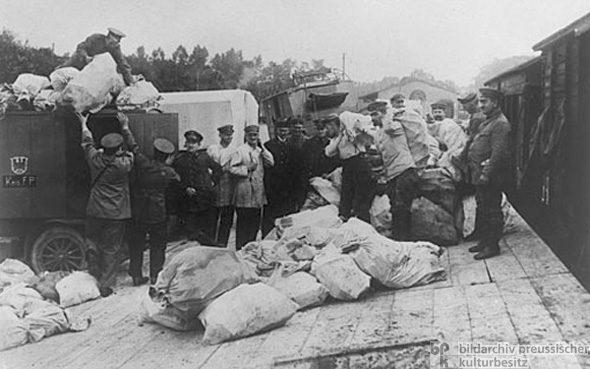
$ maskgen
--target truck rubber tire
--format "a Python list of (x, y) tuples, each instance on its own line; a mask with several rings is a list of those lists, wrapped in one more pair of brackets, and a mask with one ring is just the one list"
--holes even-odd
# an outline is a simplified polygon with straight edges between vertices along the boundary
[(32, 245), (31, 258), (31, 264), (36, 273), (40, 273), (46, 271), (53, 271), (62, 270), (66, 271), (79, 270), (86, 266), (86, 261), (85, 244), (84, 239), (80, 233), (72, 228), (64, 226), (56, 226), (45, 230), (39, 234)]

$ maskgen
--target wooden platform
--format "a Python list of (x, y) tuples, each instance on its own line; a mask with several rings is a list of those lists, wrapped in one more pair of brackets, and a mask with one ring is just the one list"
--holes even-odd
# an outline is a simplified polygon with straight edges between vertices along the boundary
[[(320, 307), (297, 313), (285, 326), (263, 334), (215, 346), (201, 345), (203, 332), (178, 333), (156, 325), (138, 324), (137, 311), (141, 297), (146, 294), (147, 286), (132, 288), (130, 279), (122, 270), (116, 295), (71, 308), (74, 312), (91, 314), (93, 321), (88, 331), (60, 335), (4, 352), (0, 352), (0, 368), (70, 368), (74, 369), (91, 368), (197, 368), (208, 369), (231, 368), (408, 368), (429, 368), (430, 342), (434, 340), (450, 344), (448, 367), (457, 366), (457, 342), (528, 344), (548, 344), (561, 341), (580, 342), (590, 339), (590, 295), (535, 233), (519, 218), (518, 232), (503, 237), (501, 256), (484, 261), (475, 261), (467, 250), (470, 243), (448, 248), (444, 257), (449, 279), (445, 281), (406, 290), (377, 292), (360, 301), (348, 303), (332, 302)], [(590, 368), (590, 356), (529, 356), (530, 368)], [(170, 252), (178, 251), (184, 246), (178, 244), (170, 246)]]

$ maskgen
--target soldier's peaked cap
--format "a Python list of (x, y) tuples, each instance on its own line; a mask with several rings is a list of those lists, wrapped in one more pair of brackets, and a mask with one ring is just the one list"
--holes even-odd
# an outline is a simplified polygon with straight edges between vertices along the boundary
[(194, 130), (189, 130), (184, 133), (184, 137), (188, 140), (190, 138), (197, 141), (197, 142), (201, 142), (203, 138), (203, 136), (198, 132)]
[(109, 34), (111, 34), (119, 38), (123, 38), (127, 36), (121, 31), (115, 28), (111, 27), (109, 27), (108, 30)]
[(368, 111), (372, 112), (386, 107), (387, 106), (387, 102), (381, 101), (371, 102), (367, 107)]
[(230, 134), (234, 133), (234, 129), (233, 125), (225, 125), (223, 126), (217, 128), (217, 129), (219, 133), (224, 134)]
[(158, 138), (154, 140), (154, 149), (165, 154), (171, 154), (174, 152), (175, 148), (173, 144), (173, 143), (166, 139), (160, 138)]
[(122, 145), (123, 141), (123, 137), (120, 134), (116, 133), (110, 133), (102, 137), (101, 142), (100, 142), (102, 147), (106, 149), (113, 149), (118, 147)]
[(444, 110), (447, 106), (448, 105), (444, 102), (442, 101), (438, 101), (432, 104), (431, 103), (431, 107), (434, 111), (434, 109), (442, 109)]
[(472, 92), (467, 93), (467, 94), (457, 98), (458, 102), (462, 104), (466, 104), (470, 102), (475, 100), (477, 96), (476, 93)]
[(502, 100), (504, 96), (502, 92), (498, 90), (490, 88), (480, 88), (479, 91), (480, 95), (483, 97), (491, 98), (497, 101), (501, 101)]

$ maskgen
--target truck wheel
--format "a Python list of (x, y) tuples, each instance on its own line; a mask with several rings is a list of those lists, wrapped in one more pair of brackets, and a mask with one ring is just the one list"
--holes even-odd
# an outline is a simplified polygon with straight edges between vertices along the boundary
[(50, 228), (40, 233), (33, 243), (31, 254), (31, 265), (36, 272), (64, 270), (64, 271), (79, 270), (85, 266), (86, 260), (84, 239), (80, 233), (72, 228), (60, 226)]

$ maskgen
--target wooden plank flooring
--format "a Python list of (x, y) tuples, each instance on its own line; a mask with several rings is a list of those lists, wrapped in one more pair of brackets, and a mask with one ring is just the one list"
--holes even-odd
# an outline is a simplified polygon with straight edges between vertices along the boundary
[[(412, 355), (425, 355), (425, 349), (431, 340), (449, 344), (449, 368), (458, 365), (458, 342), (468, 342), (486, 344), (502, 342), (522, 345), (555, 343), (560, 341), (586, 343), (590, 337), (590, 295), (569, 272), (563, 264), (517, 214), (518, 231), (505, 236), (501, 244), (501, 256), (483, 261), (475, 261), (467, 249), (472, 243), (447, 248), (443, 260), (448, 280), (405, 290), (379, 290), (358, 301), (346, 302), (329, 301), (323, 306), (298, 312), (285, 326), (265, 333), (220, 345), (208, 346), (202, 344), (203, 331), (177, 332), (155, 325), (138, 323), (137, 314), (140, 299), (147, 292), (147, 287), (131, 287), (130, 279), (122, 268), (116, 295), (71, 308), (73, 312), (92, 316), (92, 324), (87, 331), (60, 335), (0, 353), (0, 368), (72, 368), (155, 369), (164, 367), (213, 369), (222, 368), (322, 368), (324, 362), (334, 368), (387, 367), (387, 360), (417, 360)], [(590, 356), (578, 355), (527, 356), (531, 368), (590, 368)], [(169, 246), (169, 253), (173, 254), (191, 245), (186, 243), (176, 243)], [(366, 366), (366, 360), (372, 360), (372, 366)]]

